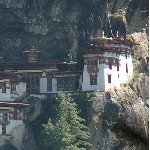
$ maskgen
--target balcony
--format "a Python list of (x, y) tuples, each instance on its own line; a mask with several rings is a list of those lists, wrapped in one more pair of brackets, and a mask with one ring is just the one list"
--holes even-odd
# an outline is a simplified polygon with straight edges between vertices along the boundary
[(87, 65), (87, 71), (90, 72), (98, 72), (99, 70), (97, 65)]

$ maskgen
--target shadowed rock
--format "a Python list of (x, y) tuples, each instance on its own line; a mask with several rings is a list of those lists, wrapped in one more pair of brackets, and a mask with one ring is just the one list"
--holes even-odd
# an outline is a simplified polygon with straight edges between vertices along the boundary
[(5, 140), (4, 144), (0, 146), (0, 150), (19, 150), (7, 140)]

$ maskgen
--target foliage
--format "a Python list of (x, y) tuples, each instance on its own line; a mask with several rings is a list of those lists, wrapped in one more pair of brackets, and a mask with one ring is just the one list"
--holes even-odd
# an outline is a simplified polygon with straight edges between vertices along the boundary
[(127, 97), (123, 96), (122, 97), (118, 97), (118, 99), (117, 100), (122, 103), (126, 103), (128, 101)]
[(91, 116), (90, 112), (92, 111), (90, 111), (91, 105), (91, 99), (92, 95), (86, 92), (77, 92), (79, 93), (75, 93), (70, 96), (73, 98), (77, 105), (77, 107), (80, 112), (79, 111), (79, 116), (84, 119), (85, 119), (85, 123), (88, 124), (89, 124), (90, 120), (91, 120)]
[(139, 76), (139, 72), (136, 70), (133, 71), (132, 79), (137, 79)]
[(126, 24), (127, 24), (125, 14), (124, 16), (123, 10), (119, 9), (117, 12), (112, 15), (113, 18), (117, 18), (116, 19), (121, 21), (125, 23)]
[(83, 124), (84, 120), (78, 115), (77, 106), (75, 102), (69, 97), (62, 93), (59, 93), (56, 100), (57, 100), (58, 104), (57, 109), (57, 117), (54, 122), (49, 119), (48, 123), (44, 125), (44, 128), (41, 134), (41, 150), (85, 150), (87, 149), (92, 145), (88, 143), (88, 138), (89, 140), (90, 134), (86, 131), (87, 129), (88, 128), (84, 125)]

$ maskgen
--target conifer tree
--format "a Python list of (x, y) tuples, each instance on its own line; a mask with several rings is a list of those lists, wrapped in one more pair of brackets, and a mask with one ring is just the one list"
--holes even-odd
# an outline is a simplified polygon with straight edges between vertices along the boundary
[(90, 136), (90, 135), (87, 131), (87, 127), (83, 124), (84, 120), (80, 117), (79, 117), (76, 104), (70, 97), (68, 97), (63, 93), (59, 93), (57, 99), (58, 103), (57, 114), (57, 118), (54, 123), (49, 119), (48, 123), (45, 125), (44, 126), (44, 130), (42, 131), (41, 138), (41, 142), (42, 144), (41, 149), (44, 150), (86, 150), (90, 148), (91, 146), (91, 144), (87, 142)]

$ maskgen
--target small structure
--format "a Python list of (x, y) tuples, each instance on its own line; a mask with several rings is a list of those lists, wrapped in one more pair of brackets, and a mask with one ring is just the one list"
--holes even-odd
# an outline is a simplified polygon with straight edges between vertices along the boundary
[(115, 87), (119, 87), (121, 83), (125, 83), (132, 74), (133, 70), (132, 60), (131, 53), (133, 44), (131, 41), (117, 38), (92, 38), (91, 41), (91, 46), (89, 49), (83, 50), (84, 64), (83, 74), (82, 89), (84, 91), (106, 91), (110, 89)]
[(15, 75), (4, 73), (6, 74), (2, 74), (5, 76), (8, 76), (6, 77), (2, 80), (0, 80), (0, 99), (2, 99), (4, 101), (13, 101), (17, 98), (21, 97), (22, 96), (26, 93), (26, 82), (25, 84), (22, 80), (18, 79), (19, 75), (15, 76)]
[(22, 125), (23, 123), (24, 118), (25, 120), (23, 113), (22, 108), (30, 105), (26, 103), (16, 102), (10, 102), (0, 101), (0, 126), (1, 124), (0, 129), (0, 134), (7, 135), (9, 135), (13, 129), (14, 128), (19, 125)]
[(37, 95), (36, 94), (56, 93), (59, 91), (71, 92), (76, 91), (80, 89), (81, 91), (81, 82), (82, 72), (81, 70), (77, 70), (77, 62), (69, 61), (71, 62), (42, 62), (38, 61), (33, 63), (28, 62), (8, 63), (2, 63), (1, 62), (0, 67), (6, 68), (0, 73), (0, 77), (4, 80), (8, 80), (8, 81), (10, 85), (10, 90), (7, 94), (10, 98), (9, 102), (10, 101), (14, 101), (13, 97), (17, 96), (20, 97), (24, 95), (25, 93)]
[(33, 45), (33, 48), (29, 50), (23, 52), (27, 55), (28, 59), (28, 61), (29, 63), (33, 63), (38, 61), (38, 56), (40, 52), (40, 51), (35, 50), (34, 47)]
[(5, 80), (0, 80), (0, 97), (5, 101), (10, 101), (11, 97), (10, 99), (10, 88), (9, 79)]
[[(135, 44), (131, 41), (126, 39), (114, 38), (106, 38), (103, 32), (103, 38), (91, 38), (91, 46), (81, 51), (84, 59), (84, 64), (79, 64), (71, 60), (70, 62), (44, 62), (38, 61), (37, 57), (40, 52), (33, 49), (23, 52), (28, 55), (28, 62), (20, 62), (16, 63), (12, 62), (6, 62), (0, 63), (0, 67), (5, 69), (0, 73), (1, 80), (0, 84), (0, 98), (7, 101), (13, 101), (17, 98), (23, 96), (25, 93), (37, 95), (37, 94), (56, 93), (60, 91), (69, 92), (80, 91), (106, 91), (112, 88), (119, 88), (120, 84), (125, 83), (132, 74), (133, 70), (132, 59), (131, 55), (132, 47)], [(83, 68), (78, 66), (83, 66)]]

